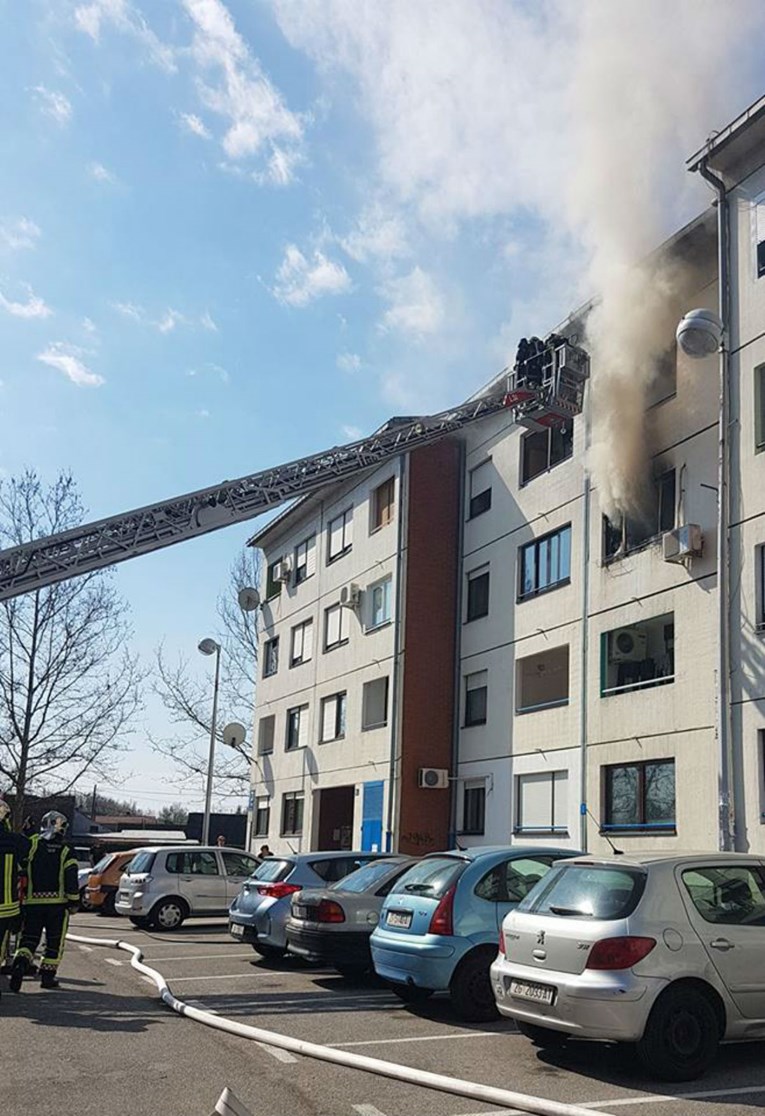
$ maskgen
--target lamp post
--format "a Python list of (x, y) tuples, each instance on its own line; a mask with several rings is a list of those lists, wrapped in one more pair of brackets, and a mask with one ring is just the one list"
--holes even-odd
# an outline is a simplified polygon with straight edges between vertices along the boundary
[(213, 783), (217, 712), (219, 685), (221, 650), (221, 645), (211, 638), (204, 638), (198, 645), (198, 650), (205, 656), (215, 655), (215, 671), (212, 716), (207, 773), (206, 791), (202, 835), (202, 845), (209, 845), (209, 838), (211, 807)]

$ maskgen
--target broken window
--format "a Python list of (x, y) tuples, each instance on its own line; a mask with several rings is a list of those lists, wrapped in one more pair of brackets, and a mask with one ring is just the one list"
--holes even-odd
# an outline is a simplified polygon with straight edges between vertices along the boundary
[(573, 450), (573, 428), (571, 424), (563, 428), (557, 427), (525, 435), (522, 440), (521, 459), (521, 483), (524, 484), (572, 456)]
[(569, 696), (569, 649), (568, 644), (520, 659), (517, 664), (517, 687), (516, 710), (519, 714), (567, 704)]
[(607, 696), (674, 682), (674, 614), (668, 613), (637, 624), (625, 626), (601, 634), (601, 696)]
[(665, 532), (671, 530), (675, 525), (676, 477), (674, 468), (660, 475), (653, 484), (651, 492), (651, 504), (642, 520), (628, 517), (612, 520), (604, 516), (603, 554), (606, 562), (642, 547)]

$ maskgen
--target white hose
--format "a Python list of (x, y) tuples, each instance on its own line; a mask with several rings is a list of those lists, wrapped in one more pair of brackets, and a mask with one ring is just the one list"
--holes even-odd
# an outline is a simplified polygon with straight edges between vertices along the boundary
[(131, 967), (152, 979), (158, 988), (162, 1001), (179, 1014), (216, 1029), (308, 1057), (372, 1073), (419, 1086), (458, 1095), (504, 1108), (510, 1108), (541, 1116), (592, 1116), (592, 1110), (576, 1105), (539, 1098), (426, 1071), (297, 1039), (227, 1019), (190, 1006), (174, 996), (162, 974), (143, 963), (143, 953), (140, 948), (120, 940), (85, 937), (69, 933), (66, 940), (84, 944), (119, 949), (131, 954)]

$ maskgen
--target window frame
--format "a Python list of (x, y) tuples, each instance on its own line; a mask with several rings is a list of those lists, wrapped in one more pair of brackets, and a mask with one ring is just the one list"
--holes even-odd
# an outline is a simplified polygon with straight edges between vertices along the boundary
[[(312, 532), (299, 543), (295, 545), (293, 558), (294, 566), (294, 572), (293, 579), (295, 587), (314, 576), (316, 568), (316, 533)], [(309, 561), (309, 557), (312, 551), (313, 555), (313, 569), (308, 573)], [(304, 551), (305, 557), (302, 563), (300, 557), (302, 549)], [(301, 575), (301, 569), (307, 571)]]
[[(674, 611), (647, 618), (641, 622), (623, 625), (601, 632), (600, 643), (600, 698), (616, 697), (628, 693), (647, 690), (674, 683), (677, 676), (675, 622)], [(613, 661), (610, 657), (611, 636), (616, 632), (628, 629), (645, 627), (653, 622), (663, 622), (665, 633), (668, 626), (672, 628), (671, 647), (667, 648), (665, 643), (665, 655), (671, 658), (672, 673), (611, 686), (607, 685), (609, 664)], [(623, 660), (638, 662), (651, 662), (650, 658), (642, 660)]]
[(754, 432), (755, 454), (765, 453), (765, 363), (754, 367)]
[(282, 580), (276, 581), (273, 575), (275, 568), (283, 562), (284, 556), (280, 556), (267, 565), (266, 574), (266, 601), (273, 600), (281, 595), (283, 584)]
[[(285, 752), (293, 752), (298, 751), (306, 747), (309, 727), (308, 723), (309, 703), (303, 703), (299, 705), (288, 708), (286, 712)], [(292, 734), (292, 725), (297, 722), (297, 742), (291, 744)], [(302, 727), (305, 721), (305, 728)]]
[[(313, 657), (314, 640), (313, 633), (313, 617), (310, 617), (291, 627), (289, 668), (291, 669), (304, 664), (310, 662)], [(295, 655), (296, 636), (299, 632), (303, 649), (299, 657)], [(305, 654), (306, 638), (306, 631), (310, 629), (310, 651), (308, 655)]]
[[(263, 642), (263, 668), (262, 677), (263, 679), (275, 676), (278, 672), (279, 662), (279, 644), (280, 638), (278, 634)], [(273, 653), (274, 661), (273, 669), (268, 669), (271, 654)]]
[[(467, 580), (465, 610), (465, 624), (470, 623), (488, 616), (490, 608), (490, 568), (488, 564), (470, 571), (466, 573)], [(484, 612), (471, 612), (471, 587), (486, 577), (486, 607)]]
[[(565, 784), (565, 804), (567, 812), (569, 805), (568, 799), (570, 776), (570, 769), (562, 768), (549, 771), (530, 771), (518, 773), (515, 778), (515, 801), (513, 835), (534, 835), (551, 834), (568, 836), (569, 832), (568, 822), (557, 826), (555, 822), (556, 808), (556, 776), (563, 776), (557, 782)], [(522, 806), (523, 802), (522, 789), (524, 779), (537, 778), (549, 778), (550, 782), (549, 814), (550, 825), (524, 825)]]
[[(621, 832), (666, 833), (672, 834), (677, 832), (677, 778), (675, 757), (668, 757), (602, 765), (602, 801), (603, 805), (600, 828), (601, 833)], [(646, 771), (648, 767), (670, 766), (673, 770), (674, 816), (671, 822), (647, 822)], [(635, 823), (613, 822), (608, 820), (613, 814), (613, 807), (610, 800), (614, 772), (634, 768), (638, 771), (637, 800), (639, 820)]]
[[(369, 623), (365, 631), (373, 631), (392, 623), (392, 575), (388, 575), (372, 583), (368, 586), (369, 616)], [(375, 621), (374, 616), (374, 597), (375, 591), (380, 589), (388, 590), (383, 594), (386, 607), (386, 614), (381, 620)]]
[[(327, 557), (326, 564), (330, 565), (350, 553), (353, 547), (353, 504), (327, 522)], [(333, 525), (342, 519), (342, 536), (343, 544), (340, 550), (333, 554), (332, 549)], [(348, 535), (351, 541), (345, 541)]]
[[(487, 724), (488, 714), (488, 669), (478, 671), (474, 671), (464, 676), (464, 703), (463, 728), (470, 728)], [(484, 690), (484, 696), (483, 700), (484, 708), (484, 714), (482, 718), (469, 719), (470, 703), (469, 698), (469, 694), (478, 692)], [(470, 686), (468, 681), (482, 675), (485, 676), (485, 682), (483, 686)]]
[[(654, 529), (650, 534), (642, 535), (635, 541), (630, 541), (630, 529), (637, 527), (626, 516), (618, 522), (613, 522), (604, 514), (602, 518), (602, 561), (606, 566), (628, 555), (637, 553), (658, 543), (668, 531), (673, 530), (677, 524), (677, 467), (673, 465), (663, 469), (654, 476), (652, 483), (657, 492)], [(667, 500), (667, 479), (672, 476), (671, 526), (667, 526), (664, 514)], [(611, 538), (619, 540), (616, 549), (611, 549), (608, 542)]]
[[(571, 645), (566, 643), (524, 656), (516, 660), (515, 694), (514, 711), (519, 716), (551, 709), (564, 707), (569, 705), (571, 697)], [(532, 659), (538, 659), (566, 650), (566, 695), (549, 701), (535, 704), (521, 704), (523, 685), (522, 681), (523, 673), (523, 665)]]
[[(481, 836), (485, 834), (486, 807), (486, 778), (476, 778), (474, 779), (466, 779), (463, 788), (462, 821), (461, 834), (467, 836)], [(469, 807), (468, 796), (473, 796), (475, 792), (481, 792), (475, 796), (475, 802), (479, 804), (475, 810)]]
[[(273, 754), (275, 747), (275, 738), (276, 714), (265, 714), (259, 718), (258, 727), (257, 754), (261, 756)], [(262, 726), (269, 722), (271, 725), (271, 733), (270, 731), (271, 740), (270, 747), (264, 747), (262, 738), (264, 734)]]
[[(568, 452), (563, 454), (558, 460), (553, 461), (553, 449), (554, 427), (549, 427), (544, 431), (531, 431), (521, 437), (520, 442), (519, 487), (524, 487), (539, 477), (547, 474), (554, 468), (573, 458), (573, 449), (574, 433), (572, 424), (570, 428), (570, 439), (563, 448), (568, 448)], [(525, 464), (526, 456), (525, 449), (529, 439), (547, 434), (546, 459), (546, 467), (528, 477), (525, 476)], [(559, 431), (561, 437), (566, 438), (568, 429)]]
[(755, 545), (755, 632), (760, 635), (765, 635), (765, 543)]
[[(339, 602), (326, 608), (324, 612), (324, 634), (323, 649), (325, 653), (329, 652), (339, 647), (347, 645), (350, 637), (347, 629), (349, 622), (347, 614), (351, 611)], [(338, 630), (338, 639), (330, 644), (329, 640), (329, 632), (330, 614), (334, 614), (336, 611), (339, 617)]]
[[(516, 600), (519, 604), (540, 596), (571, 583), (572, 542), (573, 538), (571, 522), (534, 539), (529, 542), (518, 547), (518, 566), (517, 595)], [(567, 531), (568, 535), (568, 571), (567, 575), (540, 587), (539, 585), (540, 551), (545, 545), (550, 546), (551, 540), (556, 538), (560, 539)], [(532, 550), (534, 554), (534, 577), (536, 588), (524, 593), (524, 576), (525, 554)], [(561, 565), (560, 557), (563, 552), (559, 541), (558, 548), (558, 565)]]
[[(392, 523), (395, 517), (395, 475), (392, 475), (373, 489), (370, 495), (370, 521), (369, 534), (373, 535)], [(381, 500), (385, 494), (383, 490), (389, 491), (390, 497), (384, 504)], [(387, 508), (387, 518), (382, 517)]]
[[(255, 796), (253, 815), (253, 836), (258, 837), (267, 837), (269, 833), (270, 825), (271, 799), (269, 795)], [(258, 820), (262, 814), (265, 814), (265, 829), (260, 825)], [(260, 804), (265, 803), (265, 806)]]
[[(282, 805), (280, 827), (280, 837), (295, 837), (302, 836), (304, 824), (304, 814), (305, 796), (303, 791), (282, 792)], [(293, 828), (288, 828), (287, 824), (289, 812), (293, 814)]]
[[(390, 700), (390, 679), (388, 675), (379, 678), (369, 679), (362, 684), (362, 701), (361, 732), (372, 731), (387, 726), (390, 714), (389, 708)], [(384, 708), (384, 720), (370, 723), (366, 723), (366, 718), (368, 703), (367, 695), (368, 687), (384, 682), (385, 691)]]
[[(320, 745), (344, 739), (346, 735), (347, 725), (347, 690), (328, 695), (321, 699), (320, 706), (320, 715), (318, 741)], [(324, 733), (325, 721), (325, 709), (330, 702), (335, 702), (334, 725), (335, 730), (334, 735), (325, 737)]]
[(492, 464), (492, 458), (490, 457), (468, 470), (468, 488), (467, 497), (468, 511), (467, 520), (470, 521), (477, 518), (491, 509), (492, 503), (492, 491), (493, 487), (490, 480), (488, 486), (479, 492), (473, 493), (473, 477), (481, 470)]

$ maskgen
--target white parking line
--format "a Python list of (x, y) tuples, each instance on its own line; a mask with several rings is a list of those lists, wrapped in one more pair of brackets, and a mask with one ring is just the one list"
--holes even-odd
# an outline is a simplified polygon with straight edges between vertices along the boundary
[(78, 945), (79, 950), (85, 953), (93, 952), (93, 947), (88, 946), (84, 945)]
[(123, 961), (112, 958), (104, 958), (105, 963), (109, 964), (113, 966), (121, 967), (123, 965)]
[[(252, 953), (241, 953), (239, 954), (226, 954), (225, 958), (217, 954), (195, 955), (164, 956), (153, 959), (164, 963), (180, 961), (204, 960), (208, 960), (212, 959), (229, 961), (235, 959), (248, 958), (252, 958)], [(151, 958), (146, 959), (151, 961)]]
[(514, 1032), (504, 1031), (506, 1032), (471, 1032), (431, 1035), (389, 1039), (355, 1041), (344, 1043), (327, 1043), (323, 1045), (339, 1048), (406, 1043), (425, 1041), (441, 1041), (449, 1039), (474, 1039), (502, 1037), (514, 1034)]
[[(691, 1100), (698, 1100), (750, 1095), (765, 1092), (765, 1083), (760, 1085), (711, 1090), (705, 1090), (675, 1094), (644, 1094), (639, 1096), (596, 1101), (575, 1101), (579, 1106), (594, 1110), (657, 1103), (676, 1104)], [(475, 1113), (460, 1114), (460, 1116), (510, 1116), (517, 1110), (494, 1110)]]
[(370, 1104), (352, 1105), (353, 1110), (360, 1116), (386, 1116), (375, 1106)]
[(275, 1059), (284, 1063), (295, 1063), (299, 1060), (287, 1051), (280, 1048), (270, 1046), (264, 1043), (258, 1042), (255, 1044), (275, 1058)]
[(207, 1012), (213, 1015), (221, 1014), (218, 1011), (210, 1007), (201, 1000), (194, 999), (190, 999), (185, 1001), (188, 1005)]

